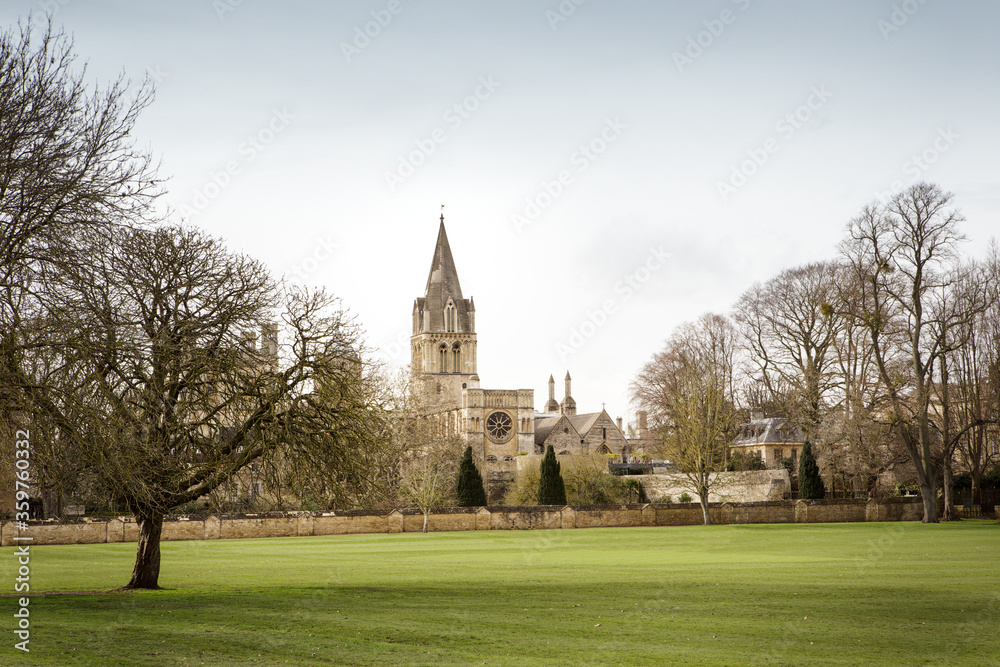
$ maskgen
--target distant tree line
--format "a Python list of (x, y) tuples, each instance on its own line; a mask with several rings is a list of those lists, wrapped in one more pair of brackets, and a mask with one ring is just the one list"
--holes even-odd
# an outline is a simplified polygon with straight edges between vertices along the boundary
[(755, 409), (790, 420), (804, 432), (834, 476), (846, 480), (860, 491), (874, 496), (881, 474), (908, 463), (920, 486), (925, 522), (938, 521), (937, 500), (941, 490), (946, 519), (951, 517), (953, 464), (959, 461), (975, 492), (988, 470), (998, 463), (997, 443), (1000, 414), (1000, 251), (994, 240), (981, 258), (963, 254), (962, 214), (953, 204), (953, 195), (923, 181), (867, 206), (850, 222), (836, 258), (783, 270), (770, 280), (750, 286), (728, 314), (711, 314), (679, 327), (637, 375), (631, 387), (634, 403), (650, 413), (664, 456), (672, 460), (704, 502), (711, 473), (724, 469), (737, 427)]

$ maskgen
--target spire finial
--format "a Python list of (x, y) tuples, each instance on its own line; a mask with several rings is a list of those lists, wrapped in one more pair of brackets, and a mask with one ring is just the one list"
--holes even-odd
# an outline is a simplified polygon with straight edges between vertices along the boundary
[(445, 205), (443, 204), (442, 203), (441, 208), (440, 220), (443, 225), (444, 222), (444, 211)]

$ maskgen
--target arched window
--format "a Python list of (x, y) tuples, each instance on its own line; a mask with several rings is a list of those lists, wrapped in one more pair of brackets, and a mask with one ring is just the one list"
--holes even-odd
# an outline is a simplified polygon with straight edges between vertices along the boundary
[(448, 349), (446, 344), (442, 343), (439, 352), (439, 361), (440, 365), (439, 372), (443, 373), (447, 372)]
[(456, 312), (454, 304), (450, 299), (446, 306), (444, 314), (445, 324), (445, 330), (448, 332), (456, 332)]
[(461, 372), (461, 345), (457, 342), (453, 344), (452, 351), (452, 372)]

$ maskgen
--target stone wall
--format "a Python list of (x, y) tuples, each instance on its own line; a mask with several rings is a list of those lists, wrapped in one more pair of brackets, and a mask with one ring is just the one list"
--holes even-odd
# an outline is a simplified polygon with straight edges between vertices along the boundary
[[(709, 495), (709, 502), (751, 503), (781, 500), (791, 491), (789, 472), (783, 468), (756, 471), (717, 473), (711, 476), (712, 482)], [(641, 483), (649, 499), (656, 503), (658, 499), (669, 499), (676, 502), (685, 492), (697, 501), (697, 496), (691, 489), (691, 483), (684, 477), (676, 472), (666, 474), (640, 475), (632, 477)]]
[[(439, 508), (429, 516), (428, 531), (515, 530), (594, 528), (604, 527), (697, 525), (703, 523), (700, 506), (696, 503), (680, 504), (649, 504), (618, 506), (556, 506), (453, 508)], [(413, 532), (423, 531), (423, 513), (414, 509), (361, 512), (306, 512), (171, 518), (163, 522), (162, 540), (190, 540)], [(885, 501), (814, 500), (780, 501), (749, 503), (714, 503), (709, 507), (713, 522), (720, 524), (852, 522), (879, 521), (919, 521), (923, 515), (919, 498)], [(16, 524), (10, 521), (0, 523), (0, 546), (14, 546), (14, 535), (31, 536), (33, 545), (135, 542), (138, 537), (138, 527), (131, 517), (115, 517), (104, 520), (86, 519), (73, 523), (31, 522), (27, 530), (18, 534)]]

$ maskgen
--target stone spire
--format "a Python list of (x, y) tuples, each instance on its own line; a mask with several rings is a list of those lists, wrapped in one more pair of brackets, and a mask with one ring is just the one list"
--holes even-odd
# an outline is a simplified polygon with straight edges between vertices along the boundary
[[(478, 385), (476, 362), (475, 306), (472, 299), (464, 299), (444, 223), (443, 211), (424, 295), (414, 300), (412, 316), (413, 333), (411, 337), (411, 366), (414, 372), (426, 378), (433, 375), (433, 392), (439, 394), (446, 389), (450, 395), (458, 396), (461, 389)], [(446, 374), (452, 377), (446, 382), (440, 376)]]
[(565, 378), (565, 395), (560, 407), (561, 414), (568, 416), (572, 416), (576, 415), (576, 401), (572, 398), (571, 391), (571, 377), (569, 372), (567, 371)]
[(414, 333), (427, 332), (457, 332), (470, 333), (474, 332), (474, 305), (471, 299), (464, 299), (444, 224), (444, 217), (442, 212), (435, 249), (423, 299), (417, 298), (415, 305)]
[(547, 413), (558, 413), (560, 409), (559, 403), (555, 399), (555, 383), (554, 378), (551, 374), (548, 383), (549, 397), (545, 405), (544, 410)]

